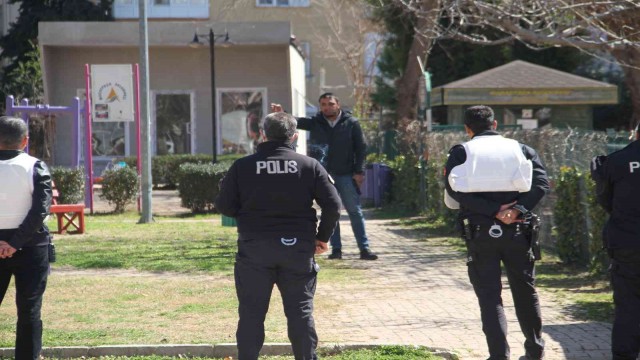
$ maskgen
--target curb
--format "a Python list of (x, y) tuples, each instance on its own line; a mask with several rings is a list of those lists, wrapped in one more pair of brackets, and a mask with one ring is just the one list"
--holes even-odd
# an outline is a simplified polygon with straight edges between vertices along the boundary
[[(90, 346), (47, 347), (43, 348), (42, 355), (48, 358), (89, 358), (105, 356), (167, 356), (176, 357), (181, 356), (213, 358), (237, 357), (236, 343), (221, 343), (216, 345), (206, 344), (177, 344), (155, 345), (120, 345)], [(327, 344), (318, 348), (331, 353), (338, 353), (348, 350), (367, 349), (382, 346), (397, 345), (395, 344)], [(260, 354), (274, 356), (292, 354), (290, 343), (265, 343)], [(458, 354), (447, 349), (428, 347), (422, 347), (448, 360), (456, 360), (460, 359)], [(14, 357), (14, 348), (0, 348), (0, 358)], [(408, 346), (399, 344), (396, 346)]]

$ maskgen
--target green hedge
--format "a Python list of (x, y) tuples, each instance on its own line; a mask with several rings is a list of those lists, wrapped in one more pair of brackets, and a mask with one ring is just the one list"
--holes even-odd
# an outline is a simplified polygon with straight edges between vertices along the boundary
[(588, 237), (585, 226), (585, 216), (584, 207), (581, 203), (580, 194), (580, 183), (583, 175), (574, 167), (561, 167), (557, 179), (555, 191), (557, 198), (554, 208), (554, 221), (556, 225), (555, 229), (557, 242), (557, 249), (560, 259), (565, 263), (585, 263), (588, 257), (584, 244)]
[(556, 233), (558, 254), (563, 262), (587, 264), (593, 272), (602, 272), (606, 269), (608, 260), (606, 254), (602, 248), (602, 230), (607, 217), (606, 213), (596, 201), (595, 190), (595, 184), (591, 179), (588, 172), (581, 172), (577, 167), (561, 167), (555, 191), (557, 198), (554, 208), (554, 219), (556, 226)]
[(591, 271), (602, 273), (607, 271), (609, 261), (607, 253), (603, 248), (602, 234), (605, 222), (609, 216), (606, 212), (596, 201), (595, 183), (591, 178), (589, 172), (585, 172), (583, 176), (585, 185), (586, 198), (588, 205), (588, 223), (589, 245), (589, 263)]
[(201, 164), (186, 163), (181, 165), (178, 172), (178, 189), (182, 206), (188, 208), (194, 213), (200, 213), (213, 210), (215, 199), (219, 191), (218, 186), (219, 182), (225, 175), (232, 163), (228, 161), (213, 164), (209, 163)]
[(82, 168), (76, 168), (52, 167), (51, 172), (52, 178), (59, 193), (58, 204), (71, 204), (82, 203), (84, 200), (84, 188), (85, 184), (84, 179), (84, 172)]
[[(192, 164), (206, 164), (212, 162), (212, 156), (203, 154), (180, 154), (178, 155), (164, 155), (152, 157), (152, 183), (154, 187), (163, 186), (169, 188), (176, 188), (179, 182), (179, 167), (183, 164), (191, 163)], [(244, 155), (230, 154), (228, 155), (222, 155), (218, 156), (218, 162), (225, 162), (234, 160)], [(125, 161), (129, 167), (136, 168), (137, 157), (128, 157), (123, 160), (118, 158), (113, 162)]]

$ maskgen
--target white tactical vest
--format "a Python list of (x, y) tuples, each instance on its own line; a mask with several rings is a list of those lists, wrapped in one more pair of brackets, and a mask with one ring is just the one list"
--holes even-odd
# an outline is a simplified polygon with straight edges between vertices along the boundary
[(454, 191), (466, 193), (475, 192), (528, 192), (531, 188), (533, 172), (532, 162), (526, 158), (519, 143), (514, 140), (497, 135), (475, 136), (472, 140), (463, 144), (467, 158), (464, 163), (453, 168), (448, 176), (449, 184)]
[(33, 179), (33, 168), (38, 159), (23, 153), (11, 159), (0, 161), (0, 229), (16, 229), (25, 219), (32, 205), (32, 196), (34, 188)]

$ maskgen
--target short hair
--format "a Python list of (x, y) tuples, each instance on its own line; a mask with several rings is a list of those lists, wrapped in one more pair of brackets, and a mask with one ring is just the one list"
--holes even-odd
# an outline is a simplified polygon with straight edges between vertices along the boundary
[(26, 123), (21, 118), (6, 116), (2, 116), (0, 119), (0, 146), (6, 149), (18, 149), (22, 141), (28, 134), (28, 128)]
[(322, 99), (329, 98), (327, 99), (332, 99), (337, 100), (335, 101), (339, 103), (339, 99), (337, 96), (330, 92), (326, 92), (326, 93), (321, 94), (318, 100), (319, 103)]
[(277, 112), (266, 115), (264, 122), (264, 132), (268, 140), (275, 141), (286, 141), (291, 139), (296, 132), (297, 126), (297, 121), (295, 117), (290, 114), (282, 112)]
[(471, 131), (475, 134), (488, 130), (490, 130), (494, 120), (494, 113), (491, 107), (483, 105), (478, 105), (467, 108), (464, 115), (464, 124), (471, 129)]

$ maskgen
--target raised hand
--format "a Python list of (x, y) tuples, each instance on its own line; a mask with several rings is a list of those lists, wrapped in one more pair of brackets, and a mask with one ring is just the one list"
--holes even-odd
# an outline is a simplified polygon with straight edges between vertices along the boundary
[(270, 106), (272, 114), (274, 112), (283, 112), (283, 108), (281, 104), (271, 103)]

